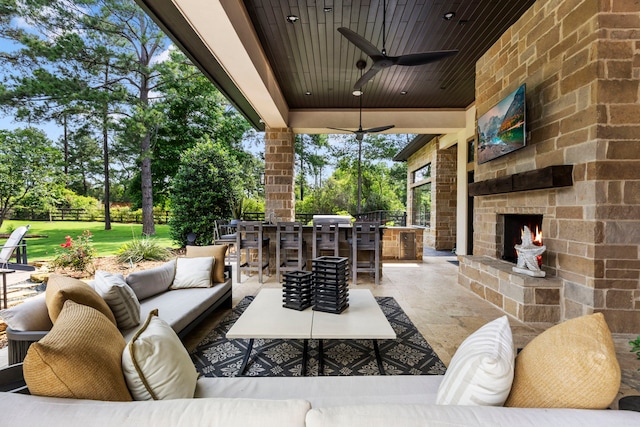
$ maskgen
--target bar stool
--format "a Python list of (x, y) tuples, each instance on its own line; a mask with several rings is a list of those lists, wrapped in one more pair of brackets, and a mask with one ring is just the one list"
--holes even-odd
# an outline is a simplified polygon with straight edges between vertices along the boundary
[[(259, 283), (263, 283), (262, 278), (263, 269), (267, 268), (267, 275), (270, 276), (269, 268), (270, 252), (269, 243), (270, 239), (265, 237), (263, 233), (263, 224), (259, 221), (242, 221), (237, 224), (236, 239), (237, 263), (238, 278), (236, 282), (241, 283), (242, 271), (248, 272), (257, 271)], [(242, 250), (245, 250), (245, 263), (242, 262)], [(266, 247), (266, 259), (263, 257)], [(251, 260), (255, 255), (255, 261)]]
[(334, 256), (339, 256), (339, 228), (337, 224), (330, 221), (320, 220), (314, 220), (313, 225), (313, 232), (312, 255), (312, 259), (318, 258), (320, 251), (332, 251)]
[(230, 263), (234, 259), (236, 258), (238, 252), (235, 246), (236, 246), (237, 235), (236, 230), (238, 221), (234, 220), (230, 223), (220, 220), (214, 220), (214, 244), (219, 245), (224, 244), (228, 246), (228, 256), (225, 257), (226, 261)]
[(278, 222), (276, 227), (276, 275), (278, 282), (281, 282), (281, 271), (290, 271), (303, 270), (306, 266), (307, 258), (306, 247), (306, 243), (303, 238), (303, 228), (301, 222)]
[[(380, 274), (381, 244), (380, 233), (380, 227), (378, 223), (368, 222), (355, 222), (352, 229), (352, 264), (353, 268), (352, 281), (353, 286), (357, 284), (357, 272), (363, 272), (374, 273), (375, 280), (375, 284), (379, 286)], [(358, 257), (359, 252), (368, 252), (369, 260), (359, 262)]]

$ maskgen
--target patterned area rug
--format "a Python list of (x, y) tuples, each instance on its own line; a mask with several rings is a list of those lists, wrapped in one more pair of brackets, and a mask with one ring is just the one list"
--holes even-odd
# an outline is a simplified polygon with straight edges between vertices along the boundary
[[(443, 363), (397, 303), (393, 297), (375, 297), (397, 335), (396, 340), (382, 340), (378, 341), (384, 367), (387, 375), (443, 375), (446, 369)], [(227, 340), (225, 334), (254, 298), (246, 296), (198, 346), (190, 355), (199, 373), (209, 377), (232, 377), (237, 375), (248, 345), (248, 340)], [(245, 373), (246, 376), (301, 376), (303, 347), (304, 340), (255, 339), (252, 354)], [(324, 340), (324, 375), (345, 376), (370, 375), (379, 375), (372, 340)], [(318, 340), (309, 340), (307, 376), (318, 375)]]

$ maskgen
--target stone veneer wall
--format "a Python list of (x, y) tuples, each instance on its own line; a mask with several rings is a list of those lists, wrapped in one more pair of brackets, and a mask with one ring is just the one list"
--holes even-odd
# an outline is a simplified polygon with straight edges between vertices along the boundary
[[(423, 235), (424, 229), (415, 227), (389, 227), (384, 230), (383, 237), (382, 259), (387, 261), (392, 260), (402, 260), (401, 255), (403, 253), (402, 244), (415, 244), (415, 257), (411, 259), (414, 261), (422, 261), (423, 247)], [(409, 239), (413, 237), (414, 242), (403, 243), (403, 238)], [(408, 260), (407, 258), (403, 260)]]
[(291, 129), (285, 128), (279, 129), (267, 129), (265, 133), (265, 212), (267, 216), (273, 212), (278, 221), (294, 221), (295, 217), (294, 170), (295, 155), (294, 151), (295, 137)]
[(412, 178), (413, 172), (431, 162), (431, 209), (430, 228), (424, 228), (423, 245), (438, 250), (450, 250), (455, 247), (456, 241), (457, 177), (456, 173), (457, 155), (457, 146), (442, 150), (438, 148), (438, 139), (434, 138), (413, 154), (408, 161), (408, 178), (407, 209), (408, 225), (412, 225), (413, 213), (413, 188), (429, 182), (429, 179), (413, 183)]
[[(476, 197), (474, 217), (474, 257), (461, 257), (459, 282), (485, 297), (488, 292), (493, 303), (521, 319), (533, 322), (562, 320), (597, 311), (604, 313), (610, 328), (615, 332), (640, 332), (640, 110), (639, 98), (640, 60), (640, 2), (621, 0), (539, 0), (500, 39), (478, 62), (476, 68), (476, 105), (479, 116), (523, 83), (527, 84), (527, 109), (528, 147), (476, 167), (475, 180), (480, 181), (553, 165), (573, 164), (573, 187)], [(559, 280), (559, 301), (550, 290), (538, 300), (511, 293), (494, 280), (483, 282), (489, 275), (500, 276), (495, 267), (498, 249), (496, 243), (500, 215), (505, 213), (544, 214), (542, 229), (547, 250), (542, 264), (549, 276), (531, 287), (544, 289), (551, 281)]]
[(433, 209), (435, 212), (435, 232), (436, 236), (434, 249), (438, 250), (451, 250), (455, 248), (456, 244), (457, 187), (457, 152), (458, 146), (455, 145), (449, 148), (437, 150), (434, 172), (435, 179), (432, 194)]

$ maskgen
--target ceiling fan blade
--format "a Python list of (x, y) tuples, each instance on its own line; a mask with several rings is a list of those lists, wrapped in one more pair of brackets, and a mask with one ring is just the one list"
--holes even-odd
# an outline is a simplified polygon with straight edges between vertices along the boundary
[(367, 129), (363, 131), (366, 133), (372, 133), (381, 132), (395, 127), (395, 125), (385, 125), (387, 126), (383, 126)]
[(366, 54), (371, 57), (378, 56), (383, 56), (382, 54), (375, 46), (358, 34), (349, 29), (345, 27), (341, 27), (337, 30), (353, 44), (361, 50)]
[(336, 130), (346, 132), (356, 133), (357, 131), (346, 129), (336, 128), (332, 127), (328, 127), (328, 129)]
[(394, 61), (396, 65), (411, 66), (421, 65), (441, 60), (445, 58), (453, 55), (458, 53), (458, 50), (447, 50), (443, 51), (437, 51), (421, 53), (403, 55), (396, 57)]
[(375, 63), (365, 74), (360, 77), (354, 85), (354, 89), (358, 90), (362, 88), (362, 86), (368, 82), (373, 76), (379, 72), (382, 68), (375, 67)]

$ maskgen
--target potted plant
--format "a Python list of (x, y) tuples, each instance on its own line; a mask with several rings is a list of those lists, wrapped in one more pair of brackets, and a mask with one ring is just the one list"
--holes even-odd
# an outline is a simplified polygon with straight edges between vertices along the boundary
[[(620, 410), (630, 410), (640, 412), (640, 396), (627, 396), (620, 399), (618, 404)], [(632, 347), (630, 351), (636, 353), (638, 359), (640, 360), (640, 335), (634, 340), (628, 342)], [(638, 370), (640, 371), (640, 367)]]
[[(640, 361), (640, 335), (633, 341), (629, 341), (629, 343), (632, 347), (631, 352), (635, 352), (637, 356), (637, 360), (638, 358)], [(637, 369), (640, 370), (640, 368)]]

